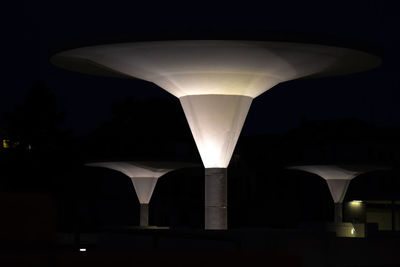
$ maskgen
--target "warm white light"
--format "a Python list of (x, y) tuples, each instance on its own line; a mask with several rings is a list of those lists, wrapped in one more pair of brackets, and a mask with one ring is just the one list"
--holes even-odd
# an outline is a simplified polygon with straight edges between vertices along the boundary
[(288, 167), (291, 169), (297, 169), (316, 174), (325, 179), (327, 183), (333, 199), (335, 203), (342, 203), (351, 180), (357, 176), (363, 173), (374, 170), (380, 169), (384, 169), (383, 167), (375, 166), (361, 166), (345, 165), (341, 166), (337, 165), (304, 165), (302, 166), (298, 166)]
[[(124, 77), (133, 77), (154, 83), (180, 99), (183, 108), (205, 168), (227, 168), (253, 98), (263, 93), (279, 83), (304, 77), (315, 77), (346, 74), (366, 70), (376, 66), (380, 63), (380, 59), (373, 55), (347, 48), (303, 43), (212, 40), (187, 40), (185, 41), (167, 41), (120, 43), (79, 48), (59, 53), (50, 60), (55, 64), (65, 68), (91, 74)], [(139, 197), (145, 202), (150, 199), (157, 177), (153, 176), (153, 180), (132, 180)], [(215, 219), (216, 229), (226, 229), (226, 213), (221, 209), (214, 214), (206, 212), (206, 225)], [(207, 188), (206, 197), (225, 199), (226, 193), (225, 182), (221, 182), (213, 188)], [(143, 188), (143, 198), (139, 196), (138, 188)], [(122, 172), (129, 173), (128, 169), (122, 168)], [(347, 188), (347, 184), (339, 187)], [(226, 176), (221, 181), (226, 181)], [(338, 198), (343, 199), (342, 194)]]
[(68, 69), (73, 69), (88, 73), (139, 78), (154, 83), (180, 99), (205, 167), (227, 167), (251, 103), (252, 99), (282, 82), (304, 77), (344, 74), (368, 69), (379, 64), (379, 58), (366, 53), (341, 47), (334, 47), (312, 44), (280, 42), (200, 40), (190, 41), (171, 41), (120, 43), (79, 48), (59, 53), (52, 58), (52, 62)]
[(247, 114), (252, 101), (251, 97), (244, 96), (218, 95), (193, 95), (179, 98), (181, 103), (197, 146), (202, 159), (203, 163), (206, 168), (226, 168), (229, 164), (233, 152), (245, 120)]
[(86, 248), (80, 248), (79, 251), (82, 252), (86, 252)]
[(281, 82), (312, 75), (327, 73), (327, 75), (349, 73), (366, 69), (379, 63), (379, 58), (365, 53), (350, 49), (313, 44), (278, 42), (234, 41), (214, 40), (195, 40), (191, 41), (172, 41), (120, 43), (79, 48), (57, 54), (52, 60), (56, 64), (69, 68), (71, 64), (66, 65), (62, 62), (71, 63), (75, 58), (77, 68), (84, 72), (90, 72), (91, 68), (97, 67), (96, 71), (104, 66), (103, 75), (107, 69), (111, 75), (118, 74), (137, 78), (153, 82), (179, 98), (186, 95), (213, 94), (242, 95), (254, 98), (277, 84)]
[(351, 230), (351, 234), (354, 235), (355, 233), (355, 229), (353, 227)]
[(143, 204), (147, 204), (149, 203), (158, 179), (162, 176), (169, 172), (179, 168), (195, 166), (192, 164), (172, 162), (140, 162), (120, 161), (118, 162), (103, 162), (89, 163), (85, 165), (95, 167), (102, 167), (107, 168), (118, 171), (130, 177), (133, 184), (140, 203)]
[(348, 203), (354, 208), (358, 208), (361, 207), (362, 203), (362, 201), (360, 200), (354, 200)]

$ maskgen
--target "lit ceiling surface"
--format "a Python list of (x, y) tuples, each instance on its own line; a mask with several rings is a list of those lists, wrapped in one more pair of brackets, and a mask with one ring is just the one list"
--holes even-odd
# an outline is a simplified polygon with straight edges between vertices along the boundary
[(180, 99), (183, 108), (205, 168), (227, 168), (252, 101), (256, 97), (279, 83), (300, 78), (347, 74), (367, 70), (380, 64), (380, 58), (368, 53), (347, 48), (313, 44), (287, 42), (203, 40), (187, 40), (185, 41), (163, 41), (118, 43), (83, 47), (65, 51), (54, 55), (51, 60), (54, 64), (67, 69), (92, 74), (136, 78), (154, 83)]
[(335, 203), (339, 203), (343, 202), (345, 195), (351, 180), (356, 177), (364, 173), (376, 170), (383, 170), (387, 168), (383, 167), (384, 166), (365, 165), (304, 165), (300, 166), (293, 166), (288, 168), (293, 169), (300, 170), (311, 173), (315, 174), (326, 180), (331, 193), (333, 199)]
[(131, 178), (133, 184), (140, 203), (147, 204), (149, 203), (158, 179), (167, 173), (172, 171), (176, 169), (188, 167), (193, 167), (196, 165), (187, 163), (169, 162), (139, 162), (123, 161), (113, 162), (101, 162), (89, 163), (85, 166), (96, 167), (101, 167), (111, 169), (122, 173)]
[(227, 95), (242, 95), (254, 98), (281, 82), (304, 77), (339, 75), (363, 71), (377, 66), (380, 62), (379, 57), (361, 51), (340, 47), (312, 44), (285, 42), (232, 41), (202, 40), (189, 40), (187, 41), (165, 41), (120, 43), (85, 47), (64, 51), (53, 56), (51, 60), (54, 64), (64, 68), (85, 73), (115, 76), (123, 76), (141, 79), (152, 82), (179, 98), (188, 95), (220, 94)]

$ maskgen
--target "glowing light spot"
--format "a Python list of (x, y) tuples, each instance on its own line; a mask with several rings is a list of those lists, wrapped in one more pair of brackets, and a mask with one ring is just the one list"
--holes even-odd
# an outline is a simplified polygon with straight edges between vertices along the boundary
[(4, 139), (2, 142), (3, 149), (4, 148), (10, 148), (9, 141), (9, 140)]
[(86, 252), (86, 248), (80, 248), (79, 251), (82, 252)]
[(360, 200), (354, 200), (349, 203), (352, 207), (361, 207), (362, 203), (362, 201)]
[(252, 101), (251, 97), (235, 95), (194, 95), (181, 97), (180, 100), (198, 149), (204, 165), (207, 168), (226, 168), (229, 164), (233, 152), (245, 120)]
[(355, 230), (353, 227), (351, 230), (351, 234), (354, 235), (356, 231)]

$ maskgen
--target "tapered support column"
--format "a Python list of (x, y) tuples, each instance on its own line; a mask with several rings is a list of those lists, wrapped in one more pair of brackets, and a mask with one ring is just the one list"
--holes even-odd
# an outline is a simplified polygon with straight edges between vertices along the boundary
[(141, 227), (145, 227), (149, 225), (149, 213), (148, 208), (149, 204), (145, 204), (141, 203), (140, 206), (140, 225)]
[(205, 171), (205, 229), (217, 229), (222, 230), (228, 228), (227, 221), (227, 168), (206, 168)]
[(337, 202), (339, 203), (335, 203), (334, 214), (334, 222), (337, 223), (342, 223), (343, 221), (343, 212), (342, 208), (343, 206), (341, 202)]

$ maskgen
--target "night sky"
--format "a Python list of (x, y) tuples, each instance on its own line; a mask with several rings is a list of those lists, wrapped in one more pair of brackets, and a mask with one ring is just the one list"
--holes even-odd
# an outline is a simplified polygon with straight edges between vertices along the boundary
[(111, 118), (111, 104), (128, 96), (138, 99), (155, 97), (174, 98), (156, 85), (143, 81), (98, 77), (71, 72), (52, 66), (49, 62), (50, 52), (64, 42), (80, 39), (94, 34), (127, 33), (135, 31), (176, 30), (218, 29), (222, 30), (281, 30), (297, 32), (320, 33), (368, 41), (380, 47), (384, 54), (382, 67), (360, 74), (340, 77), (286, 82), (276, 86), (254, 100), (245, 124), (242, 134), (247, 135), (287, 131), (297, 126), (303, 117), (311, 120), (354, 117), (379, 126), (398, 126), (400, 122), (400, 107), (397, 103), (400, 96), (399, 53), (400, 38), (398, 27), (400, 20), (397, 6), (383, 1), (323, 1), (292, 4), (288, 0), (273, 4), (260, 6), (248, 4), (242, 5), (231, 3), (211, 3), (203, 2), (180, 4), (167, 1), (162, 4), (157, 2), (111, 1), (105, 5), (102, 1), (47, 1), (26, 1), (22, 4), (3, 5), (1, 18), (2, 32), (2, 42), (0, 114), (12, 110), (15, 105), (22, 103), (27, 92), (37, 80), (44, 81), (56, 95), (60, 105), (68, 113), (63, 127), (78, 135), (86, 134)]

